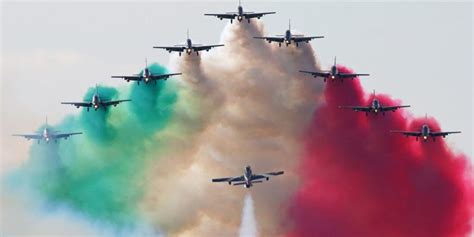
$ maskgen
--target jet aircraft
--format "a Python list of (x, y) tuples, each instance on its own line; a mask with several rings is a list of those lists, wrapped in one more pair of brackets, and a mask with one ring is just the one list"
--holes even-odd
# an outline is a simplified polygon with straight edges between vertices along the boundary
[(284, 35), (279, 35), (272, 37), (260, 37), (258, 36), (253, 38), (259, 39), (263, 39), (270, 43), (274, 42), (278, 42), (280, 48), (283, 42), (287, 47), (291, 44), (293, 43), (298, 47), (300, 42), (301, 43), (309, 43), (310, 40), (320, 38), (324, 38), (324, 36), (310, 36), (308, 37), (303, 35), (293, 34), (292, 35), (291, 28), (291, 22), (289, 22), (289, 27), (286, 31)]
[(181, 75), (182, 73), (161, 74), (155, 74), (151, 73), (147, 65), (147, 61), (145, 59), (145, 68), (144, 68), (142, 73), (133, 75), (131, 76), (112, 76), (112, 78), (121, 78), (127, 81), (128, 82), (132, 81), (136, 81), (139, 86), (141, 81), (147, 84), (150, 82), (154, 82), (155, 83), (155, 85), (158, 80), (167, 80), (169, 77), (177, 75)]
[(336, 62), (336, 56), (334, 59), (334, 65), (332, 66), (330, 71), (324, 71), (320, 72), (316, 71), (315, 72), (311, 71), (300, 70), (300, 72), (308, 74), (310, 74), (314, 77), (322, 77), (325, 83), (327, 79), (329, 79), (333, 80), (340, 79), (342, 83), (343, 79), (349, 78), (354, 79), (355, 77), (364, 76), (368, 76), (371, 74), (366, 74), (346, 73), (342, 73), (337, 69)]
[[(439, 131), (432, 131), (426, 121), (421, 127), (422, 128), (418, 131), (408, 131), (392, 130), (389, 132), (394, 133), (400, 133), (406, 136), (406, 137), (413, 136), (417, 139), (416, 140), (417, 142), (420, 136), (424, 140), (422, 141), (426, 142), (430, 136), (435, 142), (436, 138), (437, 137), (441, 137), (445, 138), (447, 135), (452, 134), (461, 133), (461, 131), (451, 131), (447, 132)], [(426, 114), (425, 116), (425, 120), (427, 120)]]
[(49, 128), (47, 117), (46, 120), (45, 126), (42, 131), (43, 132), (38, 132), (31, 134), (13, 134), (13, 136), (20, 136), (25, 138), (28, 140), (32, 139), (37, 140), (38, 144), (39, 144), (42, 139), (48, 143), (49, 143), (49, 141), (53, 140), (57, 143), (57, 140), (62, 138), (66, 140), (71, 136), (74, 135), (82, 134), (82, 132), (62, 133), (61, 133), (57, 131), (50, 130), (50, 126)]
[(244, 172), (242, 176), (219, 178), (212, 179), (212, 182), (228, 182), (229, 185), (233, 184), (234, 185), (245, 185), (246, 189), (252, 187), (254, 183), (259, 183), (263, 182), (262, 178), (263, 179), (269, 180), (271, 176), (275, 176), (284, 174), (284, 171), (272, 172), (261, 174), (253, 174), (250, 166), (246, 166)]
[(86, 108), (88, 112), (92, 106), (96, 112), (99, 108), (107, 109), (106, 108), (110, 106), (114, 106), (114, 107), (123, 102), (130, 101), (132, 101), (130, 99), (122, 100), (105, 100), (100, 97), (97, 85), (96, 86), (96, 91), (92, 97), (93, 98), (89, 101), (79, 102), (61, 102), (61, 104), (67, 104), (72, 105), (78, 108), (81, 107), (86, 107)]
[(402, 108), (410, 107), (410, 105), (402, 105), (388, 106), (382, 105), (375, 95), (375, 90), (373, 93), (373, 99), (371, 104), (367, 106), (339, 106), (339, 108), (346, 109), (351, 109), (358, 112), (365, 112), (365, 115), (368, 116), (368, 113), (371, 112), (377, 115), (377, 114), (381, 112), (384, 116), (386, 111), (390, 111), (395, 112), (397, 109)]
[(277, 12), (245, 12), (239, 0), (239, 5), (237, 9), (237, 12), (232, 12), (213, 14), (215, 13), (209, 14), (203, 14), (206, 16), (214, 16), (220, 19), (221, 20), (226, 19), (230, 19), (230, 22), (233, 23), (233, 20), (236, 19), (240, 22), (241, 22), (246, 19), (249, 24), (252, 18), (255, 18), (260, 19), (262, 16), (270, 14), (274, 14)]
[(160, 49), (164, 49), (170, 53), (173, 52), (178, 52), (180, 57), (183, 52), (184, 52), (188, 54), (189, 56), (193, 52), (195, 52), (197, 56), (198, 54), (199, 56), (199, 51), (203, 51), (204, 50), (208, 51), (213, 48), (215, 47), (219, 47), (224, 46), (223, 44), (209, 45), (193, 44), (192, 41), (189, 36), (189, 30), (187, 33), (187, 39), (185, 44), (181, 44), (173, 46), (155, 46), (152, 48)]

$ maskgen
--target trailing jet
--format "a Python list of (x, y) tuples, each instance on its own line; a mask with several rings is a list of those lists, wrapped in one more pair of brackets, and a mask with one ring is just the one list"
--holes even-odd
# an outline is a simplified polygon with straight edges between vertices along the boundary
[(187, 33), (187, 37), (186, 44), (182, 44), (173, 46), (165, 47), (167, 46), (155, 46), (152, 48), (163, 49), (164, 49), (170, 53), (173, 51), (174, 52), (179, 52), (179, 57), (184, 52), (188, 54), (189, 55), (193, 52), (195, 52), (197, 56), (198, 54), (199, 56), (199, 51), (203, 51), (204, 50), (208, 51), (213, 48), (215, 47), (219, 47), (224, 46), (223, 44), (211, 45), (209, 45), (193, 44), (191, 39), (189, 37), (189, 30)]
[(233, 20), (236, 19), (240, 22), (245, 19), (250, 23), (250, 19), (255, 18), (260, 19), (262, 16), (270, 14), (274, 14), (277, 12), (257, 12), (259, 13), (253, 12), (245, 12), (243, 9), (239, 0), (239, 5), (237, 9), (237, 12), (230, 12), (219, 14), (203, 14), (206, 16), (214, 16), (220, 19), (221, 20), (226, 19), (230, 19), (230, 22), (233, 23)]
[(282, 43), (285, 43), (287, 47), (292, 43), (293, 43), (298, 47), (300, 42), (301, 43), (309, 43), (310, 40), (320, 38), (324, 38), (324, 36), (313, 36), (307, 37), (303, 35), (299, 35), (293, 34), (291, 32), (291, 22), (289, 22), (289, 27), (287, 31), (286, 29), (285, 35), (279, 35), (272, 37), (255, 37), (253, 38), (259, 39), (263, 39), (267, 41), (268, 41), (268, 43), (274, 42), (278, 42), (280, 47), (281, 47)]
[(300, 70), (300, 72), (308, 74), (310, 74), (314, 77), (322, 77), (325, 83), (327, 79), (329, 79), (333, 80), (340, 79), (342, 83), (343, 79), (349, 78), (354, 79), (355, 77), (364, 76), (368, 76), (371, 74), (366, 74), (346, 73), (342, 73), (338, 71), (336, 64), (336, 56), (334, 59), (334, 65), (332, 66), (330, 71), (315, 72), (309, 71)]
[(112, 78), (121, 78), (127, 81), (128, 82), (133, 81), (137, 81), (138, 86), (142, 80), (145, 84), (148, 84), (148, 82), (152, 81), (156, 84), (157, 79), (158, 80), (167, 80), (169, 77), (177, 75), (181, 75), (182, 73), (161, 74), (154, 74), (150, 72), (147, 65), (147, 61), (145, 59), (145, 67), (142, 73), (133, 75), (134, 76), (112, 76)]
[(246, 166), (244, 171), (244, 175), (235, 177), (231, 177), (221, 178), (212, 179), (212, 182), (228, 182), (229, 185), (233, 184), (234, 185), (245, 185), (246, 188), (250, 188), (255, 183), (259, 183), (263, 182), (262, 178), (263, 179), (269, 180), (270, 177), (284, 174), (284, 171), (273, 172), (261, 174), (253, 174), (250, 166)]
[(130, 99), (122, 100), (104, 100), (100, 98), (97, 85), (96, 86), (96, 91), (92, 97), (91, 101), (79, 102), (61, 102), (61, 104), (69, 104), (74, 106), (78, 108), (81, 107), (86, 107), (88, 112), (92, 106), (96, 112), (99, 108), (103, 108), (105, 110), (106, 107), (110, 106), (114, 106), (114, 107), (123, 102), (130, 101), (132, 101)]
[(410, 105), (405, 105), (387, 106), (381, 105), (380, 101), (376, 98), (375, 94), (375, 90), (373, 93), (373, 99), (371, 104), (367, 106), (339, 106), (339, 108), (346, 109), (351, 109), (358, 112), (365, 112), (366, 116), (368, 116), (368, 113), (371, 112), (377, 115), (380, 111), (384, 116), (386, 111), (390, 111), (395, 112), (397, 109), (402, 108), (410, 107)]
[(33, 134), (13, 134), (13, 136), (20, 136), (25, 138), (28, 140), (32, 139), (37, 140), (38, 144), (39, 144), (42, 139), (48, 143), (50, 142), (48, 141), (54, 140), (56, 143), (58, 139), (64, 138), (66, 141), (70, 136), (75, 135), (82, 134), (82, 132), (64, 133), (60, 133), (57, 131), (53, 131), (49, 129), (47, 118), (46, 119), (46, 124), (42, 132), (37, 132)]
[[(457, 131), (443, 132), (442, 131), (434, 132), (432, 131), (426, 122), (422, 125), (420, 131), (406, 131), (392, 130), (389, 132), (394, 133), (401, 133), (407, 137), (412, 136), (416, 137), (416, 141), (418, 141), (419, 137), (422, 137), (423, 141), (425, 141), (425, 143), (430, 136), (435, 142), (435, 138), (438, 137), (442, 136), (444, 139), (447, 135), (452, 134), (461, 133), (461, 131)], [(425, 116), (425, 120), (427, 120), (426, 114)]]

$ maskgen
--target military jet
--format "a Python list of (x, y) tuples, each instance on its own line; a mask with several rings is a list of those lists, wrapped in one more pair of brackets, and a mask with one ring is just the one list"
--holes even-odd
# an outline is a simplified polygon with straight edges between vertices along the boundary
[(402, 108), (410, 107), (410, 105), (405, 105), (387, 106), (381, 105), (380, 101), (376, 98), (375, 94), (375, 90), (373, 93), (373, 99), (371, 104), (367, 106), (339, 106), (339, 108), (346, 109), (351, 109), (358, 112), (365, 112), (365, 115), (368, 116), (368, 113), (371, 112), (377, 115), (377, 114), (381, 112), (384, 116), (386, 111), (390, 111), (395, 112), (397, 109)]
[(203, 14), (206, 16), (214, 16), (220, 19), (221, 20), (226, 19), (230, 19), (230, 22), (233, 23), (233, 20), (236, 19), (240, 22), (244, 20), (245, 18), (250, 24), (251, 19), (254, 18), (260, 19), (262, 16), (270, 14), (274, 14), (277, 12), (257, 12), (259, 13), (253, 12), (246, 12), (244, 11), (242, 6), (240, 0), (239, 1), (239, 5), (237, 9), (237, 12), (230, 12), (219, 14)]
[(255, 37), (253, 38), (259, 39), (263, 39), (270, 43), (274, 42), (278, 42), (278, 43), (281, 48), (282, 43), (285, 43), (287, 47), (292, 43), (293, 43), (298, 47), (300, 42), (301, 43), (309, 43), (310, 40), (320, 38), (324, 38), (324, 36), (313, 36), (307, 37), (303, 35), (292, 34), (291, 29), (291, 20), (289, 23), (289, 27), (286, 31), (284, 35), (279, 35), (272, 37)]
[(178, 52), (180, 57), (183, 52), (184, 52), (188, 54), (189, 55), (193, 52), (195, 52), (197, 56), (198, 54), (199, 56), (199, 51), (203, 51), (204, 50), (208, 51), (213, 48), (215, 47), (219, 47), (224, 46), (223, 44), (209, 45), (193, 44), (192, 41), (189, 36), (189, 31), (187, 31), (187, 37), (186, 44), (181, 44), (173, 46), (155, 46), (152, 48), (160, 49), (164, 49), (170, 53), (173, 52)]
[(237, 185), (245, 185), (246, 189), (252, 187), (254, 183), (262, 183), (264, 179), (269, 180), (271, 176), (275, 176), (284, 174), (284, 171), (273, 172), (261, 174), (253, 174), (250, 166), (246, 166), (244, 171), (244, 175), (235, 177), (218, 178), (212, 179), (212, 182), (228, 182), (229, 185), (233, 184), (234, 186)]
[(308, 74), (310, 74), (314, 77), (322, 77), (325, 83), (327, 79), (329, 79), (333, 80), (340, 79), (342, 83), (343, 79), (349, 78), (354, 79), (355, 77), (364, 76), (368, 76), (371, 74), (366, 74), (346, 73), (342, 73), (338, 71), (336, 64), (336, 56), (334, 59), (334, 65), (332, 66), (330, 71), (326, 71), (318, 72), (300, 70), (300, 72)]
[(37, 140), (38, 144), (39, 144), (42, 139), (48, 143), (50, 142), (48, 141), (54, 140), (56, 143), (58, 139), (64, 138), (66, 141), (70, 136), (75, 135), (82, 134), (82, 132), (65, 133), (61, 133), (57, 131), (52, 131), (48, 125), (48, 121), (46, 117), (46, 124), (42, 132), (37, 132), (33, 134), (14, 134), (11, 136), (20, 136), (25, 138), (28, 140), (32, 139)]
[(86, 108), (89, 113), (90, 108), (93, 107), (96, 112), (99, 108), (107, 109), (105, 108), (109, 106), (113, 106), (115, 107), (122, 102), (131, 101), (130, 99), (122, 100), (103, 100), (99, 95), (98, 88), (96, 84), (96, 91), (92, 97), (91, 101), (77, 102), (61, 102), (61, 104), (67, 104), (72, 105), (78, 108), (81, 107), (86, 107)]
[(121, 78), (127, 81), (128, 82), (133, 81), (137, 81), (137, 84), (140, 85), (140, 82), (145, 82), (143, 83), (147, 84), (151, 81), (155, 83), (155, 85), (158, 80), (167, 80), (169, 77), (177, 75), (181, 75), (182, 73), (161, 74), (154, 74), (149, 71), (147, 64), (147, 60), (145, 60), (145, 67), (143, 71), (143, 73), (137, 74), (130, 76), (112, 76), (112, 78)]
[[(423, 137), (422, 138), (425, 143), (428, 139), (430, 136), (435, 142), (436, 138), (442, 136), (444, 139), (447, 135), (452, 134), (461, 133), (461, 131), (455, 131), (445, 132), (439, 131), (435, 132), (430, 129), (429, 125), (425, 122), (421, 127), (420, 131), (408, 131), (392, 130), (389, 132), (394, 133), (401, 133), (407, 137), (412, 136), (416, 137), (416, 141), (418, 141), (419, 137)], [(425, 114), (425, 120), (427, 120), (427, 116)]]

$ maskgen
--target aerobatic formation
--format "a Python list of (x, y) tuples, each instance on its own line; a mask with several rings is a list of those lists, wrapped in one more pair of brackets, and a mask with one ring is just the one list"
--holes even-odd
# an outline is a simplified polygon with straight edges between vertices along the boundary
[[(469, 165), (465, 156), (452, 151), (443, 140), (437, 139), (461, 131), (442, 131), (433, 118), (412, 119), (404, 109), (410, 107), (383, 94), (365, 94), (358, 79), (369, 74), (359, 74), (335, 62), (329, 70), (322, 69), (309, 42), (325, 36), (307, 36), (292, 33), (290, 24), (284, 35), (264, 36), (263, 24), (257, 19), (276, 12), (245, 12), (240, 3), (236, 12), (204, 14), (230, 20), (222, 36), (222, 44), (202, 45), (193, 43), (188, 34), (185, 44), (149, 47), (178, 53), (180, 57), (172, 56), (173, 73), (155, 63), (145, 66), (140, 73), (112, 77), (134, 82), (124, 91), (113, 88), (96, 86), (88, 91), (83, 101), (60, 103), (84, 108), (78, 116), (68, 116), (58, 128), (81, 132), (60, 132), (46, 123), (38, 133), (13, 135), (38, 140), (38, 144), (32, 144), (30, 165), (37, 168), (23, 170), (27, 178), (10, 179), (29, 183), (43, 199), (77, 212), (84, 216), (118, 229), (113, 235), (163, 234), (173, 236), (233, 236), (239, 228), (240, 209), (237, 204), (244, 204), (242, 190), (212, 183), (219, 182), (246, 187), (252, 195), (246, 195), (242, 225), (256, 225), (241, 227), (241, 234), (250, 228), (251, 235), (272, 236), (464, 236), (470, 233), (473, 201), (472, 187), (464, 177)], [(414, 136), (416, 140), (403, 140), (391, 133)], [(145, 230), (126, 232), (144, 224), (151, 226)], [(83, 134), (66, 142), (56, 143), (59, 139)], [(274, 183), (254, 186), (275, 177)], [(228, 177), (235, 174), (244, 166), (244, 175)], [(199, 54), (217, 47), (213, 52)], [(176, 76), (181, 80), (166, 80)]]

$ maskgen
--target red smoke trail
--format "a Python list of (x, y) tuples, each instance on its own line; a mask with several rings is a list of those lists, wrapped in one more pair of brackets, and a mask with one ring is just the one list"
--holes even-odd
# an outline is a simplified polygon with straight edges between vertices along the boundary
[[(466, 236), (471, 229), (470, 224), (473, 206), (472, 177), (467, 177), (469, 165), (466, 157), (450, 150), (443, 139), (426, 142), (416, 142), (413, 137), (407, 139), (402, 135), (388, 133), (392, 129), (419, 129), (426, 119), (408, 120), (402, 111), (390, 112), (384, 116), (371, 114), (367, 117), (362, 113), (338, 109), (339, 105), (368, 105), (372, 100), (372, 95), (366, 97), (358, 80), (347, 80), (342, 83), (329, 81), (325, 90), (326, 104), (317, 110), (306, 141), (305, 152), (300, 169), (302, 183), (293, 200), (290, 209), (290, 218), (293, 222), (293, 227), (288, 236), (314, 236), (318, 237), (359, 236), (409, 237)], [(376, 95), (382, 104), (400, 104), (388, 96)], [(428, 123), (432, 129), (440, 128), (435, 120), (428, 119)], [(341, 72), (349, 72), (348, 68), (340, 67)]]

